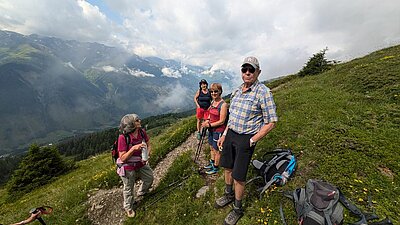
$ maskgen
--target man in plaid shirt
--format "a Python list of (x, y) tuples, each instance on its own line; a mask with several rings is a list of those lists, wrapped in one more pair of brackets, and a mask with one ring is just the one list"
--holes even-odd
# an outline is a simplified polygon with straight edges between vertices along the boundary
[(215, 207), (221, 208), (234, 201), (233, 208), (225, 219), (224, 224), (235, 224), (243, 216), (242, 201), (248, 167), (256, 145), (257, 141), (264, 137), (274, 128), (278, 118), (276, 114), (276, 109), (272, 94), (269, 88), (257, 80), (261, 72), (259, 63), (257, 58), (251, 56), (245, 58), (242, 64), (241, 68), (243, 84), (232, 94), (229, 109), (229, 118), (227, 127), (222, 136), (218, 142), (218, 146), (223, 147), (220, 164), (225, 169), (224, 173), (226, 186), (224, 195), (215, 201)]

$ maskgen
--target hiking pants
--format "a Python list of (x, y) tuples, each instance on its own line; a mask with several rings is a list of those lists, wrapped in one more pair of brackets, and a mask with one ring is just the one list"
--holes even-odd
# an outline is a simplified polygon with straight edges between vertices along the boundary
[(148, 192), (153, 182), (154, 177), (153, 176), (153, 172), (149, 165), (146, 165), (141, 168), (137, 170), (133, 171), (125, 171), (125, 176), (121, 176), (121, 178), (123, 182), (123, 197), (124, 199), (123, 206), (125, 210), (133, 209), (134, 199), (134, 187), (136, 178), (139, 176), (143, 183), (142, 184), (139, 190), (139, 192), (143, 192), (144, 193)]

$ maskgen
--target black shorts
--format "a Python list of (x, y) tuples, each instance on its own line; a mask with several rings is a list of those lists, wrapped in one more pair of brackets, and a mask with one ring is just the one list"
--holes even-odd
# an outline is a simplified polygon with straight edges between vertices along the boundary
[(250, 164), (251, 158), (254, 152), (255, 146), (250, 147), (250, 139), (254, 134), (239, 134), (229, 129), (226, 135), (221, 156), (220, 165), (225, 168), (232, 169), (232, 178), (238, 181), (245, 182), (248, 168), (249, 164)]

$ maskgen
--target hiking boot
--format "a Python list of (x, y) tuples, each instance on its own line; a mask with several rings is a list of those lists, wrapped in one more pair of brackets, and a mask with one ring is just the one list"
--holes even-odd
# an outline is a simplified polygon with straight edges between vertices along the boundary
[(224, 195), (216, 200), (215, 203), (215, 208), (222, 208), (229, 204), (233, 202), (235, 198), (234, 195), (233, 191), (232, 193), (224, 193)]
[(202, 168), (207, 169), (212, 169), (214, 167), (214, 163), (210, 160), (208, 165), (207, 165)]
[(243, 216), (244, 212), (242, 208), (236, 208), (234, 205), (234, 207), (229, 213), (226, 217), (224, 221), (224, 225), (235, 225), (242, 216)]
[(199, 140), (201, 139), (201, 133), (199, 132), (197, 132), (196, 136), (198, 141)]
[(135, 217), (135, 211), (131, 209), (130, 210), (126, 210), (127, 216), (131, 218)]
[(210, 175), (218, 173), (219, 169), (220, 168), (212, 167), (210, 170), (206, 171), (206, 174)]

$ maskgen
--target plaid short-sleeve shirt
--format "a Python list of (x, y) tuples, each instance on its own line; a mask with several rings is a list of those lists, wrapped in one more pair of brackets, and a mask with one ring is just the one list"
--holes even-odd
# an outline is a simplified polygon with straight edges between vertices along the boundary
[(246, 92), (242, 92), (243, 84), (232, 94), (229, 109), (229, 116), (228, 127), (234, 131), (240, 134), (254, 134), (258, 132), (263, 125), (273, 122), (277, 122), (278, 118), (276, 112), (276, 107), (273, 98), (272, 94), (269, 88), (264, 85), (257, 80)]

